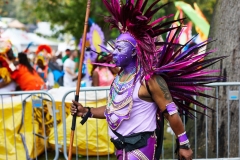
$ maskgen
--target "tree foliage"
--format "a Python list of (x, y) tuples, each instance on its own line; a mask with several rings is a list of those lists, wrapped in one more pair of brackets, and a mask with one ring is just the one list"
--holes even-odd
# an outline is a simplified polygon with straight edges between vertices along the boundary
[[(8, 4), (8, 7), (2, 7), (0, 3), (0, 13), (4, 12), (6, 16), (16, 17), (17, 18), (24, 23), (35, 23), (38, 21), (48, 21), (55, 25), (60, 25), (65, 27), (60, 31), (63, 33), (70, 33), (78, 40), (81, 38), (83, 30), (87, 0), (11, 0), (13, 1), (8, 0)], [(101, 0), (91, 0), (91, 7), (90, 16), (94, 22), (101, 26), (105, 34), (107, 40), (111, 38), (116, 38), (118, 33), (116, 30), (110, 31), (108, 25), (103, 20), (103, 15), (109, 15)], [(196, 1), (208, 20), (210, 21), (213, 11), (214, 6), (217, 0), (182, 0), (192, 5)], [(156, 16), (159, 17), (165, 15), (174, 14), (177, 10), (173, 3), (162, 9)], [(173, 2), (177, 0), (162, 0), (157, 4), (158, 6), (169, 2)], [(154, 1), (155, 0), (149, 0), (149, 4)], [(3, 1), (7, 1), (7, 0), (3, 0)]]

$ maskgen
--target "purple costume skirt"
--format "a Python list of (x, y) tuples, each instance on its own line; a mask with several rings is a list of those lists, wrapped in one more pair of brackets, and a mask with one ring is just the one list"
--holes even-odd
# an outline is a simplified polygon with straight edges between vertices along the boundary
[(138, 159), (143, 160), (154, 160), (156, 143), (156, 138), (154, 134), (153, 136), (149, 137), (147, 146), (146, 146), (142, 148), (136, 149), (132, 151), (126, 152), (123, 150), (118, 150), (116, 151), (116, 155), (118, 160), (140, 160)]

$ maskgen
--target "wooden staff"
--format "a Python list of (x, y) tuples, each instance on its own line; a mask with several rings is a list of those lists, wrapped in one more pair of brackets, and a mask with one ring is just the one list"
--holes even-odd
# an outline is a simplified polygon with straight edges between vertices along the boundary
[[(81, 84), (80, 86), (81, 82), (82, 72), (82, 67), (84, 55), (85, 50), (86, 38), (88, 24), (88, 20), (90, 11), (91, 0), (88, 0), (87, 4), (85, 20), (83, 35), (83, 39), (81, 49), (80, 61), (78, 75), (77, 86), (76, 90), (75, 101), (78, 102), (79, 100), (79, 95)], [(72, 158), (72, 151), (73, 145), (74, 135), (76, 124), (76, 115), (77, 114), (73, 115), (71, 131), (70, 144), (69, 149), (68, 160), (71, 160)]]

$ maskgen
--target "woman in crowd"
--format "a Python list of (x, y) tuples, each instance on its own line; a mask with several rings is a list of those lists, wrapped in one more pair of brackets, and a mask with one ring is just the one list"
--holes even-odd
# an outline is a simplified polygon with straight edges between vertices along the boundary
[[(110, 86), (112, 83), (114, 79), (114, 74), (118, 73), (119, 70), (116, 68), (111, 68), (103, 66), (100, 66), (95, 64), (92, 71), (92, 86)], [(106, 63), (106, 59), (107, 53), (103, 52), (101, 52), (98, 56), (96, 60), (96, 63)]]
[(20, 89), (25, 91), (30, 90), (39, 90), (44, 89), (45, 84), (43, 80), (34, 69), (31, 65), (29, 61), (28, 60), (27, 55), (24, 53), (19, 53), (18, 55), (19, 65), (18, 65), (16, 70), (12, 72), (11, 78), (16, 81), (17, 84), (19, 85)]

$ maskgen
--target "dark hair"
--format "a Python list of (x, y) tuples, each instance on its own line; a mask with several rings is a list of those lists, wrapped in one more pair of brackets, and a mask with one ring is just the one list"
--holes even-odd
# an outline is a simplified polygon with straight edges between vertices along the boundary
[(66, 49), (65, 52), (70, 51), (70, 49)]
[(10, 51), (6, 51), (8, 52), (6, 53), (9, 60), (14, 60), (15, 58), (14, 54), (12, 49), (8, 50)]
[[(95, 63), (105, 63), (106, 62), (106, 58), (105, 60), (104, 56), (101, 56), (104, 54), (105, 55), (104, 52), (100, 52), (102, 53), (98, 54), (97, 59), (96, 57)], [(93, 75), (94, 70), (100, 65), (98, 65), (94, 64), (91, 72), (91, 75)]]
[(26, 66), (30, 73), (31, 71), (32, 75), (34, 73), (34, 69), (29, 62), (29, 61), (26, 54), (22, 52), (21, 51), (18, 55), (19, 63), (25, 66)]

